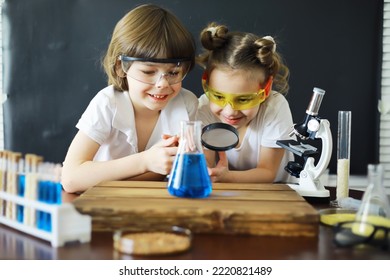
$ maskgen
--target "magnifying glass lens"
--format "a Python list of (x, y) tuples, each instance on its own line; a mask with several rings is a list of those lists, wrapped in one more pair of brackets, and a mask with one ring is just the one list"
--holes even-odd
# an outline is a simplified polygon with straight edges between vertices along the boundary
[(234, 127), (224, 123), (213, 123), (206, 126), (202, 129), (202, 135), (201, 140), (203, 145), (207, 148), (211, 150), (218, 151), (225, 151), (236, 147), (239, 141), (238, 131)]

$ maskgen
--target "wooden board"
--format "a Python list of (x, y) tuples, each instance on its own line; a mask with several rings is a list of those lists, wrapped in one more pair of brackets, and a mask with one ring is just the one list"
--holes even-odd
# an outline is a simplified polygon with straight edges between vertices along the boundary
[(194, 232), (200, 232), (235, 234), (297, 236), (313, 236), (318, 234), (319, 215), (317, 211), (293, 190), (286, 185), (280, 184), (236, 184), (214, 183), (212, 193), (208, 198), (200, 199), (188, 199), (171, 196), (167, 191), (165, 182), (151, 182), (113, 181), (101, 184), (90, 189), (81, 195), (73, 202), (76, 208), (82, 213), (91, 215), (93, 230), (100, 231), (111, 231), (119, 229), (139, 229), (143, 230), (175, 225), (189, 228)]

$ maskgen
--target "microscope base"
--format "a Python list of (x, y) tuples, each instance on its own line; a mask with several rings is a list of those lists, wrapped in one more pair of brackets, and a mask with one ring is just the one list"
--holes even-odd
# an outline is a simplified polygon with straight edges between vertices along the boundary
[(317, 197), (326, 198), (330, 197), (330, 193), (329, 190), (324, 189), (322, 190), (308, 190), (302, 189), (300, 185), (298, 184), (288, 184), (288, 186), (295, 190), (298, 193), (302, 196), (305, 197)]
[(302, 190), (300, 185), (296, 184), (288, 184), (289, 187), (293, 189), (308, 202), (311, 203), (326, 203), (324, 204), (330, 203), (330, 194), (329, 190), (325, 190), (327, 189), (312, 191), (314, 190)]

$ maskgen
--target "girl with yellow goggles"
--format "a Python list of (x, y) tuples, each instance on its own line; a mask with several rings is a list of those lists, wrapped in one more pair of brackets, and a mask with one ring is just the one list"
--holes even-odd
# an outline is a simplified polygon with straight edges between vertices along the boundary
[[(288, 162), (294, 159), (293, 154), (277, 145), (275, 140), (292, 140), (294, 136), (289, 136), (293, 123), (289, 105), (284, 95), (288, 90), (288, 79), (289, 70), (276, 50), (275, 40), (270, 36), (262, 37), (252, 33), (244, 32), (229, 32), (226, 26), (210, 23), (201, 33), (200, 37), (202, 45), (205, 50), (197, 59), (198, 64), (203, 67), (204, 71), (202, 82), (204, 93), (199, 98), (197, 117), (205, 127), (211, 124), (220, 123), (232, 126), (237, 130), (238, 144), (229, 150), (216, 152), (206, 146), (204, 151), (207, 161), (212, 182), (251, 183), (271, 183), (276, 182), (293, 183), (294, 179), (284, 169)], [(225, 141), (225, 135), (218, 135), (212, 140), (217, 143)]]
[(244, 93), (240, 94), (230, 93), (226, 93), (218, 91), (210, 87), (207, 82), (208, 77), (206, 71), (202, 77), (202, 85), (205, 93), (209, 100), (213, 103), (223, 108), (228, 104), (230, 105), (233, 110), (244, 110), (249, 109), (255, 107), (259, 105), (265, 101), (269, 95), (272, 85), (272, 76), (269, 78), (265, 88), (259, 88), (258, 92), (252, 93)]

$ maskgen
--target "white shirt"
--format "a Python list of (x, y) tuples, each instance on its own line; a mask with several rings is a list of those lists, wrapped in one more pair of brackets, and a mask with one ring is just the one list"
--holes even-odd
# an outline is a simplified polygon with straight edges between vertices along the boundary
[[(96, 94), (81, 117), (76, 126), (80, 130), (101, 146), (93, 159), (97, 161), (104, 161), (119, 158), (133, 154), (138, 153), (137, 138), (133, 106), (130, 98), (128, 92), (122, 92), (114, 90), (113, 86), (108, 86)], [(182, 88), (178, 95), (170, 101), (163, 110), (161, 110), (159, 118), (145, 149), (148, 149), (162, 139), (161, 138), (162, 134), (173, 135), (178, 135), (180, 132), (180, 120), (194, 120), (198, 104), (197, 97), (191, 92)]]
[[(247, 170), (256, 168), (261, 156), (260, 151), (261, 146), (275, 148), (282, 148), (276, 144), (276, 140), (287, 140), (291, 139), (296, 140), (295, 136), (289, 136), (293, 126), (292, 116), (289, 105), (284, 96), (279, 93), (272, 91), (270, 95), (265, 102), (261, 104), (258, 112), (255, 118), (250, 122), (243, 139), (239, 148), (234, 148), (226, 152), (229, 164), (229, 169), (234, 170)], [(221, 121), (209, 110), (209, 100), (204, 93), (199, 99), (199, 105), (197, 118), (202, 121), (204, 125)], [(291, 182), (296, 181), (284, 169), (288, 162), (294, 160), (293, 154), (286, 150), (277, 175), (274, 182)]]

